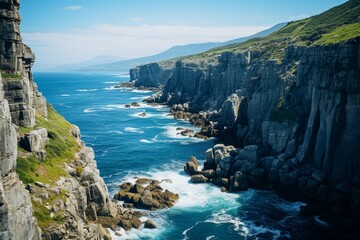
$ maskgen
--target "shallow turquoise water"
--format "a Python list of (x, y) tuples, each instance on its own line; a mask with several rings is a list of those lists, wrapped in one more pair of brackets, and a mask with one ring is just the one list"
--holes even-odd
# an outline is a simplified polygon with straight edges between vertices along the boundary
[[(180, 199), (174, 208), (153, 212), (146, 212), (160, 226), (156, 230), (132, 230), (123, 238), (140, 239), (292, 239), (315, 239), (323, 228), (311, 219), (302, 219), (299, 215), (299, 210), (303, 203), (297, 202), (293, 203), (287, 202), (270, 192), (249, 190), (245, 192), (236, 194), (222, 193), (219, 188), (209, 184), (195, 185), (188, 183), (189, 178), (184, 173), (182, 168), (189, 156), (196, 156), (199, 160), (203, 159), (205, 150), (214, 145), (212, 140), (206, 141), (179, 136), (176, 130), (177, 126), (192, 128), (188, 122), (173, 119), (168, 114), (168, 109), (164, 107), (153, 107), (143, 104), (139, 107), (127, 109), (123, 106), (134, 101), (138, 102), (153, 93), (148, 91), (135, 91), (128, 89), (116, 89), (112, 87), (118, 83), (130, 80), (128, 75), (66, 73), (34, 73), (35, 79), (46, 98), (67, 120), (80, 127), (83, 139), (87, 145), (94, 148), (99, 169), (112, 195), (116, 192), (118, 184), (126, 180), (133, 181), (135, 176), (144, 176), (159, 179), (171, 179), (173, 183), (163, 183), (163, 187), (168, 189), (180, 195)], [(147, 115), (144, 119), (138, 115), (145, 111)]]

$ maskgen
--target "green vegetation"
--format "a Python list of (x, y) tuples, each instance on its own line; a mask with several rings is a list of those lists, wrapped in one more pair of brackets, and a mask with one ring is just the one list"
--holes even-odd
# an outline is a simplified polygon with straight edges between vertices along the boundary
[[(71, 134), (72, 125), (68, 122), (50, 106), (48, 106), (48, 118), (46, 119), (37, 115), (36, 123), (36, 127), (46, 128), (48, 130), (49, 138), (49, 143), (46, 147), (46, 157), (44, 161), (38, 160), (34, 155), (27, 156), (25, 150), (19, 148), (19, 154), (17, 168), (17, 172), (21, 180), (25, 183), (31, 183), (38, 181), (52, 185), (62, 176), (66, 176), (67, 174), (64, 169), (64, 163), (70, 163), (75, 158), (75, 154), (79, 149), (80, 147), (77, 141)], [(27, 133), (27, 128), (20, 128), (20, 133)]]
[(1, 73), (3, 79), (6, 80), (18, 79), (22, 79), (22, 76), (21, 75), (17, 73), (15, 74)]
[(79, 166), (79, 167), (74, 168), (76, 169), (76, 174), (79, 178), (81, 176), (84, 170), (84, 168)]
[[(38, 127), (46, 128), (48, 130), (49, 138), (49, 143), (46, 147), (46, 156), (45, 160), (38, 160), (35, 155), (21, 148), (18, 148), (17, 171), (22, 182), (26, 184), (38, 181), (53, 187), (60, 177), (68, 175), (64, 169), (64, 163), (68, 164), (75, 159), (75, 153), (79, 151), (80, 147), (77, 140), (71, 135), (72, 125), (54, 110), (52, 106), (48, 105), (48, 119), (37, 115), (36, 122), (36, 126), (33, 128), (28, 128), (20, 127), (20, 134), (23, 135), (32, 130)], [(52, 224), (62, 224), (62, 212), (58, 212), (54, 215), (50, 217), (50, 210), (44, 206), (53, 206), (55, 202), (61, 200), (65, 203), (66, 197), (66, 193), (64, 190), (59, 194), (48, 191), (49, 196), (50, 197), (40, 203), (35, 201), (31, 202), (34, 210), (33, 215), (37, 218), (40, 228), (44, 229), (48, 227)], [(81, 175), (83, 170), (82, 168), (76, 168), (76, 174)]]
[(60, 225), (63, 221), (62, 212), (58, 212), (52, 216), (50, 216), (51, 211), (47, 208), (46, 209), (45, 205), (53, 206), (55, 202), (60, 200), (64, 202), (66, 201), (66, 191), (62, 190), (59, 195), (53, 194), (49, 195), (49, 198), (45, 201), (44, 201), (40, 204), (33, 201), (32, 203), (34, 211), (33, 214), (36, 218), (38, 220), (38, 224), (40, 228), (44, 229), (48, 227), (52, 224), (55, 223), (60, 223)]
[(326, 45), (334, 43), (345, 42), (351, 39), (355, 38), (360, 37), (360, 22), (356, 22), (358, 23), (349, 24), (335, 29), (335, 30), (323, 35), (320, 39), (315, 42), (314, 45)]
[(285, 55), (285, 50), (289, 45), (306, 46), (325, 45), (343, 42), (360, 37), (360, 0), (351, 0), (341, 5), (333, 8), (321, 14), (302, 20), (291, 22), (281, 29), (264, 38), (257, 38), (249, 40), (245, 42), (212, 49), (204, 53), (178, 58), (177, 60), (199, 61), (203, 59), (215, 58), (225, 51), (226, 52), (259, 51), (259, 60), (271, 59), (280, 63)]

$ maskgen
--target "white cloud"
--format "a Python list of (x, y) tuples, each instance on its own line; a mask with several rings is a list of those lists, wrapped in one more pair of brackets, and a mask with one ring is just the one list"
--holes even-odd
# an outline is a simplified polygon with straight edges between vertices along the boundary
[(81, 10), (82, 8), (82, 6), (68, 6), (64, 8), (67, 10), (76, 11), (77, 10)]
[(163, 51), (175, 45), (181, 45), (193, 43), (212, 42), (221, 42), (253, 34), (268, 28), (268, 26), (210, 27), (206, 27), (182, 25), (153, 25), (131, 26), (103, 24), (84, 29), (75, 29), (65, 32), (56, 32), (46, 33), (42, 32), (32, 33), (23, 33), (24, 42), (30, 46), (36, 54), (37, 58), (36, 66), (42, 69), (62, 64), (73, 63), (92, 58), (99, 55), (112, 55), (129, 58), (141, 57), (158, 53)]
[(303, 14), (302, 15), (294, 16), (289, 17), (288, 20), (290, 21), (294, 21), (304, 19), (310, 17), (309, 15)]
[(131, 20), (129, 21), (134, 22), (139, 22), (143, 21), (143, 18), (139, 17), (134, 17), (129, 19)]

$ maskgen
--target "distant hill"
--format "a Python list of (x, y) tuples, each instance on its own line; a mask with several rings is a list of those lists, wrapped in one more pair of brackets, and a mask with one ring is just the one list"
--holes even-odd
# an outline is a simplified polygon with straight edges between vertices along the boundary
[(250, 39), (260, 37), (264, 37), (284, 27), (288, 23), (280, 23), (268, 29), (247, 37), (239, 38), (225, 42), (213, 42), (194, 44), (175, 46), (161, 53), (155, 55), (127, 60), (119, 61), (111, 63), (99, 64), (93, 64), (92, 66), (80, 67), (75, 68), (72, 70), (83, 71), (117, 71), (121, 72), (126, 71), (139, 65), (166, 60), (169, 59), (185, 56), (204, 52), (216, 47), (219, 47), (231, 44), (244, 42)]
[(126, 59), (125, 58), (114, 56), (102, 55), (104, 56), (97, 56), (91, 59), (84, 61), (78, 63), (61, 65), (53, 68), (47, 69), (45, 70), (48, 71), (52, 72), (61, 71), (75, 71), (79, 69), (88, 67), (93, 65), (104, 64), (110, 63), (118, 61), (122, 61)]

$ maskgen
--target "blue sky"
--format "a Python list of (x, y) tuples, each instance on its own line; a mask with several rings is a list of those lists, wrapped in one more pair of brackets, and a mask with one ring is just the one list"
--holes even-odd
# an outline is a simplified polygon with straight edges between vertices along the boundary
[(198, 42), (219, 41), (224, 41), (253, 34), (281, 22), (285, 22), (308, 17), (322, 12), (332, 7), (347, 1), (342, 0), (260, 0), (254, 1), (230, 0), (109, 0), (21, 0), (22, 25), (21, 26), (24, 42), (31, 46), (37, 55), (37, 68), (46, 68), (62, 64), (78, 62), (100, 55), (112, 55), (129, 58), (145, 56), (163, 51), (172, 46)]

